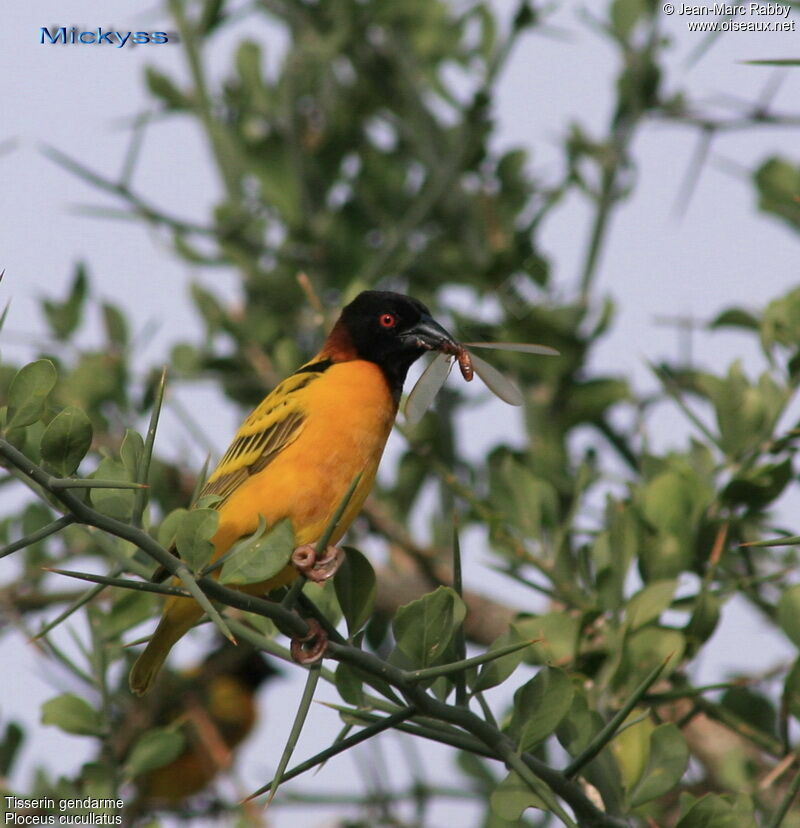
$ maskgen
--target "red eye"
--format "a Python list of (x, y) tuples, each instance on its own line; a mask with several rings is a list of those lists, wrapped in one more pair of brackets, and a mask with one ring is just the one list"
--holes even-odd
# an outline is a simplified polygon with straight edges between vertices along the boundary
[(391, 328), (395, 327), (397, 323), (397, 319), (395, 315), (388, 313), (380, 315), (379, 319), (380, 325), (385, 328)]

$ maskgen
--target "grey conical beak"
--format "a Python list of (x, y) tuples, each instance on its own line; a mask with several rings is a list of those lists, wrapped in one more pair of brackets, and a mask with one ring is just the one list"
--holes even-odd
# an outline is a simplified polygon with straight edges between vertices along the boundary
[(423, 314), (417, 323), (407, 331), (402, 334), (402, 338), (408, 341), (417, 347), (429, 350), (445, 351), (450, 352), (452, 348), (457, 348), (458, 344), (446, 330), (428, 314)]

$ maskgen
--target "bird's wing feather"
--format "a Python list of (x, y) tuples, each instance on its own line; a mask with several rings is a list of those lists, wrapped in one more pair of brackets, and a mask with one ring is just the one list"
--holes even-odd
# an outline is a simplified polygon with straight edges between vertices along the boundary
[(203, 488), (201, 495), (218, 495), (221, 499), (214, 504), (213, 508), (219, 508), (241, 484), (251, 476), (263, 470), (282, 451), (299, 437), (307, 415), (298, 392), (320, 377), (326, 366), (313, 363), (300, 369), (278, 385), (244, 421), (225, 454)]
[[(276, 387), (244, 421), (225, 454), (201, 491), (200, 496), (216, 495), (220, 498), (209, 507), (219, 509), (238, 487), (251, 476), (264, 469), (283, 450), (297, 439), (302, 431), (306, 416), (301, 396), (296, 393), (321, 376), (331, 363), (326, 360), (311, 362), (303, 366)], [(168, 575), (168, 570), (161, 565), (150, 579), (155, 582), (163, 581)], [(170, 552), (177, 554), (173, 547)]]

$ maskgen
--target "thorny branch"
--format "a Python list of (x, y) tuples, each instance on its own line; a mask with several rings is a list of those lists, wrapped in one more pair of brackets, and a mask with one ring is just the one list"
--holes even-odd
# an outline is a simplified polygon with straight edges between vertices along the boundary
[[(492, 724), (485, 721), (467, 708), (441, 702), (419, 686), (412, 672), (402, 670), (348, 643), (337, 632), (329, 642), (326, 657), (352, 665), (379, 682), (388, 684), (402, 695), (421, 715), (455, 727), (478, 740), (491, 758), (504, 763), (509, 770), (515, 770), (523, 776), (524, 767), (553, 794), (563, 800), (573, 811), (580, 825), (614, 828), (625, 824), (599, 810), (576, 784), (526, 751), (519, 755), (513, 741)], [(69, 490), (58, 486), (55, 478), (34, 463), (5, 439), (0, 439), (0, 454), (6, 466), (14, 469), (57, 501), (75, 522), (95, 527), (117, 537), (130, 542), (174, 575), (186, 567), (143, 530), (98, 512)], [(302, 637), (310, 631), (307, 622), (296, 613), (287, 610), (278, 604), (230, 589), (207, 577), (198, 577), (195, 582), (208, 597), (225, 605), (263, 616), (273, 621), (281, 632), (287, 635)], [(542, 790), (531, 787), (540, 795)]]

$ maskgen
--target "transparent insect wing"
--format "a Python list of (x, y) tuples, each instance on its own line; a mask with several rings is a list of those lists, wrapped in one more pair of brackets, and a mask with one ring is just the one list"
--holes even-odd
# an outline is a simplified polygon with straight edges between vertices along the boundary
[(506, 377), (494, 367), (473, 353), (471, 357), (474, 370), (485, 384), (497, 397), (511, 405), (521, 406), (524, 398), (518, 388)]
[(432, 403), (438, 392), (446, 380), (452, 366), (452, 357), (444, 353), (439, 353), (427, 367), (418, 380), (408, 397), (404, 409), (406, 420), (413, 425), (418, 424)]
[(537, 344), (527, 343), (491, 342), (468, 342), (463, 345), (470, 348), (480, 348), (511, 351), (516, 352), (542, 355), (557, 356), (561, 353), (552, 347)]

